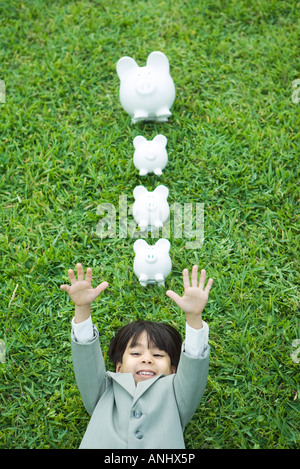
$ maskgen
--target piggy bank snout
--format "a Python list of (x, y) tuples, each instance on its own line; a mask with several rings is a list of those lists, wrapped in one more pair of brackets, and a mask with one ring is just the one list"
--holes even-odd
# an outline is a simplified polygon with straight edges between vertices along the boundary
[(151, 161), (152, 161), (157, 158), (157, 149), (154, 145), (147, 143), (144, 147), (144, 156), (146, 160)]
[(153, 84), (154, 83), (152, 83), (148, 81), (141, 81), (137, 83), (136, 89), (139, 95), (147, 95), (153, 93), (153, 92), (155, 88)]
[(155, 198), (151, 197), (149, 197), (147, 203), (147, 207), (149, 211), (151, 211), (156, 210), (157, 206), (157, 202), (156, 202)]
[(153, 161), (156, 157), (156, 153), (153, 151), (150, 150), (146, 152), (145, 155), (146, 160)]
[(145, 257), (145, 261), (148, 263), (152, 264), (156, 262), (157, 258), (157, 256), (155, 252), (153, 251), (155, 250), (148, 250)]
[(150, 72), (142, 72), (137, 75), (136, 89), (137, 93), (141, 95), (148, 95), (154, 92), (155, 90), (155, 83), (153, 77), (152, 77)]

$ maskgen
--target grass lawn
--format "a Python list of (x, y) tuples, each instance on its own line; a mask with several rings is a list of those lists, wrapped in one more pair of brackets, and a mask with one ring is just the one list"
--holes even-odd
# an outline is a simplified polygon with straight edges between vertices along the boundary
[[(204, 203), (204, 243), (199, 249), (186, 249), (187, 237), (175, 238), (171, 222), (170, 240), (173, 268), (165, 287), (182, 292), (182, 270), (196, 263), (215, 279), (204, 317), (210, 328), (211, 361), (207, 390), (184, 436), (189, 449), (244, 448), (299, 449), (299, 362), (290, 355), (297, 350), (292, 343), (299, 338), (299, 101), (292, 98), (294, 81), (300, 78), (299, 47), (299, 3), (293, 0), (111, 1), (13, 1), (0, 4), (0, 78), (5, 84), (5, 97), (0, 104), (1, 231), (0, 339), (5, 343), (6, 353), (0, 364), (0, 448), (78, 448), (89, 419), (75, 384), (70, 354), (70, 328), (74, 307), (59, 286), (68, 281), (67, 270), (78, 262), (93, 267), (95, 284), (105, 279), (111, 285), (92, 307), (93, 320), (99, 329), (106, 361), (109, 341), (118, 327), (137, 317), (171, 322), (184, 334), (184, 316), (161, 287), (141, 287), (133, 271), (133, 240), (131, 236), (98, 237), (99, 205), (106, 203), (114, 204), (119, 218), (119, 196), (127, 196), (129, 223), (133, 189), (141, 183), (152, 191), (160, 182), (169, 188), (169, 203)], [(131, 56), (143, 66), (149, 53), (159, 49), (168, 56), (177, 94), (169, 123), (140, 123), (134, 125), (119, 104), (116, 62), (124, 55)], [(139, 134), (151, 139), (160, 132), (166, 136), (169, 161), (160, 179), (151, 174), (142, 180), (132, 162), (134, 137)]]

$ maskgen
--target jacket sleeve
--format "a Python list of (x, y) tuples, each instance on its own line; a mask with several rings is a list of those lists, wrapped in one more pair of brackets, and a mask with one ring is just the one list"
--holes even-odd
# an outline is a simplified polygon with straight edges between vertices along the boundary
[(174, 389), (182, 426), (184, 428), (192, 418), (200, 402), (205, 390), (208, 376), (209, 360), (210, 348), (207, 346), (200, 357), (193, 357), (184, 352), (184, 343), (178, 367), (174, 380)]
[(92, 341), (84, 343), (78, 343), (72, 331), (71, 336), (71, 345), (73, 366), (77, 385), (87, 412), (91, 415), (101, 395), (104, 391), (106, 386), (106, 373), (104, 361), (99, 340), (99, 334), (97, 329), (94, 325), (94, 336)]

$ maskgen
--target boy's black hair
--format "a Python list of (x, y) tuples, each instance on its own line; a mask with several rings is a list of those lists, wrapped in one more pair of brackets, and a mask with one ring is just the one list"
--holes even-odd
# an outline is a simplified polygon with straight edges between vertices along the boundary
[(123, 355), (129, 342), (134, 347), (140, 335), (145, 331), (146, 331), (148, 338), (148, 344), (156, 347), (165, 352), (169, 355), (172, 364), (177, 369), (180, 357), (182, 342), (181, 336), (175, 328), (165, 323), (161, 323), (142, 320), (138, 320), (130, 323), (122, 327), (111, 341), (108, 352), (109, 359), (113, 363), (122, 363)]

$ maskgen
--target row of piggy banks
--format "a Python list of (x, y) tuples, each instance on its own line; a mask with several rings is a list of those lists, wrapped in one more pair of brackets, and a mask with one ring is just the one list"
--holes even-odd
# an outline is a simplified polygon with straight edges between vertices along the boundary
[[(148, 56), (146, 66), (140, 68), (131, 57), (122, 57), (117, 64), (117, 71), (120, 81), (119, 97), (122, 107), (131, 117), (132, 123), (144, 121), (166, 122), (171, 115), (171, 108), (175, 99), (175, 86), (170, 74), (168, 58), (161, 52), (155, 51)], [(149, 245), (144, 239), (138, 239), (134, 244), (135, 257), (134, 262), (134, 271), (138, 278), (141, 285), (156, 284), (164, 287), (166, 277), (170, 274), (172, 266), (171, 260), (169, 255), (170, 243), (167, 239), (161, 238), (153, 245)], [(137, 224), (142, 231), (161, 228), (169, 217), (169, 206), (167, 200), (169, 192), (165, 186), (161, 185), (151, 192), (141, 185), (134, 189), (133, 216)], [(134, 150), (133, 162), (141, 177), (151, 173), (160, 176), (168, 161), (168, 157), (166, 149), (167, 138), (159, 133), (151, 142), (139, 135), (133, 140)]]
[[(172, 265), (169, 254), (170, 244), (168, 240), (164, 239), (160, 239), (154, 246), (149, 246), (145, 240), (137, 240), (134, 246), (135, 255), (134, 266), (134, 270), (142, 286), (156, 283), (160, 286), (164, 286), (166, 277), (170, 274)], [(157, 229), (161, 228), (168, 219), (170, 211), (167, 199), (169, 194), (168, 188), (163, 185), (159, 185), (154, 191), (149, 191), (141, 185), (135, 188), (133, 192), (134, 199), (133, 210), (133, 216), (137, 224), (141, 231)], [(167, 140), (165, 136), (159, 134), (151, 141), (146, 140), (143, 136), (136, 136), (133, 142), (135, 149), (133, 160), (135, 167), (139, 170), (139, 174), (142, 176), (152, 172), (158, 176), (160, 176), (168, 161), (166, 149)]]

